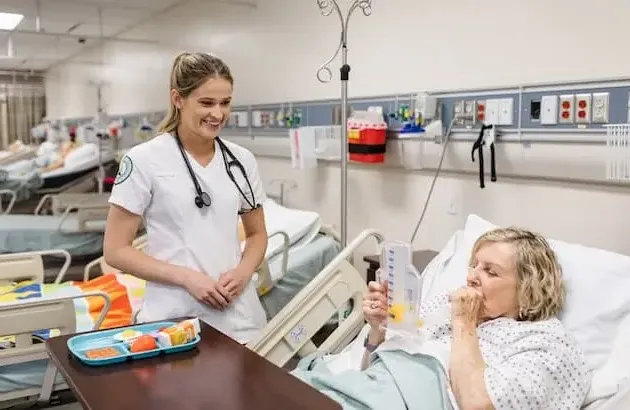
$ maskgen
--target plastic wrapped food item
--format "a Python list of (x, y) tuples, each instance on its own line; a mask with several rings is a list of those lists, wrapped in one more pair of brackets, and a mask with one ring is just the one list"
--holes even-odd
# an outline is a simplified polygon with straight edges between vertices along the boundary
[(177, 346), (188, 343), (194, 340), (200, 332), (199, 320), (196, 318), (194, 319), (189, 319), (167, 328), (160, 330), (157, 334), (157, 339), (160, 345), (167, 347)]
[(97, 348), (85, 351), (85, 357), (92, 360), (101, 359), (106, 359), (121, 356), (122, 352), (118, 349), (112, 346)]

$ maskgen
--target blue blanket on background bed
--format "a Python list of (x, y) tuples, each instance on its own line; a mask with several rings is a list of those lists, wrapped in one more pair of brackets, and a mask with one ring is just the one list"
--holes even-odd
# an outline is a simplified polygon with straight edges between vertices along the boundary
[(438, 360), (426, 355), (412, 355), (402, 351), (387, 351), (376, 353), (372, 363), (366, 371), (350, 370), (335, 374), (329, 371), (324, 361), (314, 355), (303, 359), (292, 374), (333, 399), (342, 405), (344, 410), (376, 409), (443, 410), (452, 410), (448, 393), (445, 387), (446, 378)]

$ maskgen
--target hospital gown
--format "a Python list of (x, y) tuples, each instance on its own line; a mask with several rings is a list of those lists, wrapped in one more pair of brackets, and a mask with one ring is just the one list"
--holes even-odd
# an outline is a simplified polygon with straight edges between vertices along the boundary
[[(486, 389), (496, 410), (579, 410), (589, 389), (585, 358), (575, 342), (566, 334), (560, 321), (555, 319), (533, 322), (526, 322), (505, 318), (500, 318), (480, 324), (477, 331), (481, 353), (487, 366), (484, 375)], [(448, 370), (452, 333), (450, 323), (450, 315), (436, 312), (448, 312), (448, 295), (444, 295), (420, 307), (420, 317), (427, 319), (424, 330), (426, 339), (421, 343), (409, 344), (396, 341), (397, 337), (389, 337), (376, 351), (374, 357), (378, 357), (379, 353), (403, 348), (402, 354), (431, 355), (438, 359), (444, 368)], [(322, 358), (319, 363), (313, 363), (310, 357), (310, 363), (302, 363), (302, 368), (294, 372), (296, 376), (338, 400), (342, 393), (346, 395), (348, 390), (361, 391), (369, 398), (369, 382), (360, 382), (359, 376), (344, 372), (333, 375), (325, 366), (326, 358)], [(430, 409), (415, 399), (412, 406), (407, 401), (407, 408)], [(377, 359), (367, 371), (367, 376), (371, 376), (373, 366), (382, 362)], [(389, 404), (399, 402), (399, 398), (388, 397)], [(457, 408), (449, 385), (448, 387), (453, 407)], [(420, 374), (409, 374), (409, 378), (417, 380)], [(312, 371), (304, 371), (305, 364)], [(344, 408), (353, 408), (344, 403)], [(384, 376), (380, 374), (381, 384)], [(329, 390), (335, 385), (334, 392)], [(399, 388), (399, 393), (405, 393)]]
[[(556, 318), (534, 322), (518, 321), (508, 318), (500, 318), (480, 324), (477, 330), (481, 353), (487, 366), (484, 376), (486, 388), (496, 410), (572, 409), (580, 409), (588, 390), (589, 380), (585, 357), (576, 343), (565, 331), (560, 321)], [(437, 340), (450, 346), (451, 334), (450, 318), (441, 324), (437, 324), (426, 330)], [(438, 311), (448, 304), (448, 295), (444, 295), (423, 306), (420, 311), (421, 317)]]

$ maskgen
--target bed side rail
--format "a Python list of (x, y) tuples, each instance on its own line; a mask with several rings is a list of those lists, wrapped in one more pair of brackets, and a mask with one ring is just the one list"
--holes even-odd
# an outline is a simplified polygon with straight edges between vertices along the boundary
[[(6, 215), (10, 213), (17, 200), (17, 195), (15, 191), (8, 189), (0, 189), (0, 215)], [(3, 203), (5, 197), (9, 197), (9, 201), (7, 206), (5, 208)]]
[(76, 332), (76, 317), (74, 299), (93, 297), (99, 297), (104, 299), (104, 306), (94, 324), (93, 329), (99, 329), (111, 306), (111, 300), (105, 292), (87, 292), (81, 294), (56, 297), (24, 300), (0, 305), (0, 322), (2, 326), (0, 330), (0, 336), (4, 337), (9, 336), (15, 336), (15, 347), (0, 350), (0, 365), (6, 365), (25, 362), (47, 358), (44, 342), (33, 344), (32, 335), (39, 330), (58, 329), (61, 335)]
[[(105, 261), (104, 256), (101, 256), (87, 263), (84, 269), (83, 281), (88, 281), (90, 278), (92, 270), (96, 267), (99, 266), (101, 270), (101, 273), (104, 273), (117, 271), (118, 270), (108, 265)], [(131, 246), (139, 250), (143, 250), (147, 245), (147, 238), (146, 234), (135, 239)]]
[(27, 159), (31, 158), (36, 156), (36, 148), (30, 147), (23, 149), (1, 159), (0, 160), (0, 165), (6, 165), (11, 164), (20, 160)]
[[(61, 217), (58, 227), (58, 231), (69, 233), (96, 232), (104, 232), (104, 224), (106, 220), (109, 209), (109, 205), (78, 205), (74, 204), (66, 207)], [(78, 225), (77, 229), (68, 229), (64, 227), (64, 223), (68, 220), (70, 214), (76, 210), (76, 214)], [(100, 223), (95, 226), (88, 225), (95, 222)]]
[(64, 258), (64, 262), (55, 279), (55, 283), (61, 283), (71, 263), (71, 256), (68, 251), (61, 249), (51, 249), (53, 250), (34, 251), (18, 253), (0, 254), (0, 285), (13, 283), (27, 280), (31, 280), (38, 283), (43, 283), (45, 274), (42, 256), (60, 256)]
[[(370, 237), (374, 237), (380, 245), (383, 241), (383, 237), (377, 230), (365, 230), (360, 234), (344, 249), (269, 322), (259, 339), (250, 343), (248, 347), (278, 366), (283, 366), (297, 354), (301, 356), (317, 351), (334, 353), (343, 348), (360, 330), (364, 323), (362, 308), (362, 297), (366, 290), (366, 284), (360, 273), (347, 261), (358, 248)], [(350, 301), (353, 309), (319, 348), (314, 345), (311, 339), (325, 324), (335, 314)]]
[(35, 215), (39, 215), (46, 205), (50, 204), (50, 209), (54, 215), (62, 214), (69, 206), (108, 206), (109, 194), (87, 193), (60, 193), (58, 194), (45, 194), (40, 200), (34, 212)]
[[(273, 282), (268, 261), (266, 257), (261, 264), (254, 279), (259, 297), (262, 296), (269, 292), (273, 286)], [(282, 277), (286, 274), (288, 263), (288, 254), (290, 247), (290, 238), (286, 232), (282, 231), (276, 231), (268, 236), (268, 239), (279, 235), (283, 238), (282, 253)]]
[(91, 191), (95, 189), (97, 185), (98, 181), (98, 171), (95, 171), (82, 176), (71, 181), (67, 183), (60, 187), (45, 189), (40, 189), (36, 192), (41, 195), (47, 194), (70, 193), (74, 192), (77, 193), (86, 193)]

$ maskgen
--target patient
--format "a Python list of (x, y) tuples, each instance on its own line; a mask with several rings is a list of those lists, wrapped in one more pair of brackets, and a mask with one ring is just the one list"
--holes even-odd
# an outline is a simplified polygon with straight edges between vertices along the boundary
[[(412, 342), (416, 348), (405, 348), (383, 329), (387, 314), (386, 284), (370, 283), (369, 292), (364, 298), (363, 309), (370, 331), (364, 343), (366, 347), (361, 369), (334, 374), (326, 368), (326, 357), (303, 360), (293, 374), (340, 402), (347, 408), (367, 408), (450, 409), (453, 400), (460, 409), (579, 409), (588, 390), (588, 380), (583, 353), (565, 331), (557, 317), (563, 306), (564, 294), (561, 269), (554, 253), (543, 237), (521, 229), (508, 228), (490, 231), (478, 238), (473, 248), (466, 286), (420, 306), (420, 317), (428, 318), (442, 309), (450, 313), (442, 317), (450, 317), (427, 327), (428, 338)], [(450, 399), (444, 400), (438, 392), (445, 387)], [(448, 383), (444, 374), (439, 378), (441, 368), (448, 369)]]
[(46, 172), (61, 168), (64, 166), (67, 156), (72, 152), (78, 147), (78, 143), (76, 141), (76, 131), (69, 131), (69, 141), (64, 142), (56, 159), (49, 164), (41, 168), (41, 171)]

